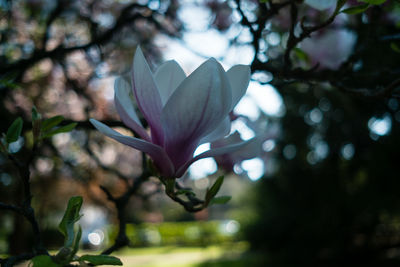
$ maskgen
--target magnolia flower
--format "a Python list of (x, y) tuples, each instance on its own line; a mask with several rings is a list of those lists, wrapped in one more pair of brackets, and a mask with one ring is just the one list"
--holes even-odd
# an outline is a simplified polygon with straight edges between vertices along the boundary
[[(116, 108), (123, 122), (142, 138), (136, 138), (122, 135), (97, 120), (91, 119), (91, 123), (101, 132), (117, 141), (146, 153), (151, 157), (161, 176), (165, 178), (178, 178), (183, 175), (191, 163), (203, 158), (216, 156), (232, 152), (244, 146), (245, 142), (232, 144), (207, 151), (194, 157), (193, 153), (200, 144), (220, 139), (229, 134), (230, 130), (230, 123), (229, 114), (246, 91), (250, 77), (250, 70), (248, 66), (242, 65), (236, 65), (226, 72), (220, 64), (213, 58), (206, 61), (187, 77), (179, 65), (174, 61), (169, 61), (160, 66), (153, 76), (140, 48), (137, 48), (133, 62), (132, 87), (122, 77), (115, 80), (115, 102)], [(142, 125), (135, 111), (132, 94), (135, 98), (138, 108), (150, 127), (150, 136)]]

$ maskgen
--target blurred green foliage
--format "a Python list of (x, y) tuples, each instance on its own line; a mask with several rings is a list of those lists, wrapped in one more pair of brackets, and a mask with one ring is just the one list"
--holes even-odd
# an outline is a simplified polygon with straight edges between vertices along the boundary
[[(193, 221), (191, 222), (175, 222), (153, 223), (131, 224), (127, 224), (127, 235), (131, 242), (132, 246), (136, 247), (151, 246), (208, 246), (214, 244), (219, 244), (236, 242), (240, 239), (240, 235), (237, 233), (231, 233), (226, 231), (226, 223), (229, 221)], [(117, 233), (115, 228), (112, 225), (109, 232), (109, 240), (114, 240)]]

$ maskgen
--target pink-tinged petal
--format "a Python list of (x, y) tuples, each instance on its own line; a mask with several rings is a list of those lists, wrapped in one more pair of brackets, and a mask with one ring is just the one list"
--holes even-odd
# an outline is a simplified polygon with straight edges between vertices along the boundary
[(230, 133), (231, 125), (231, 121), (229, 116), (227, 116), (217, 128), (209, 134), (201, 139), (200, 142), (200, 144), (211, 142), (221, 139), (228, 135)]
[(166, 62), (160, 66), (157, 70), (154, 75), (157, 87), (158, 87), (162, 103), (164, 105), (175, 90), (179, 85), (186, 77), (185, 73), (176, 61), (172, 60)]
[(159, 146), (140, 139), (128, 136), (125, 136), (112, 129), (104, 124), (94, 119), (90, 119), (90, 121), (94, 127), (105, 135), (123, 144), (127, 145), (143, 152), (149, 155), (153, 160), (155, 164), (159, 169), (162, 175), (166, 177), (174, 177), (174, 168), (168, 156), (162, 147)]
[[(238, 162), (243, 161), (241, 160), (249, 159), (260, 156), (263, 152), (262, 145), (265, 140), (262, 136), (257, 136), (252, 139), (252, 142), (248, 143), (240, 149), (229, 154), (229, 158), (230, 157)], [(234, 133), (227, 137), (223, 139), (215, 141), (216, 142), (211, 143), (211, 149), (228, 146), (228, 145), (243, 142), (243, 140), (240, 135), (236, 130)]]
[(133, 103), (131, 92), (131, 87), (128, 82), (121, 78), (117, 78), (115, 81), (115, 94), (114, 99), (116, 108), (119, 115), (123, 122), (145, 140), (150, 141), (150, 138), (145, 130), (142, 125), (136, 113)]
[(241, 137), (239, 132), (237, 131), (235, 131), (227, 137), (213, 142), (210, 145), (211, 149), (227, 146), (233, 144), (240, 143), (244, 141)]
[(245, 93), (249, 84), (251, 72), (250, 71), (250, 67), (246, 65), (235, 65), (235, 66), (228, 70), (227, 73), (228, 78), (232, 89), (232, 103), (231, 110), (234, 108)]
[(231, 90), (229, 82), (225, 72), (221, 65), (214, 59), (209, 59), (198, 68), (182, 82), (169, 99), (163, 109), (162, 119), (161, 119), (165, 136), (165, 142), (164, 146), (168, 154), (173, 161), (176, 168), (185, 163), (192, 155), (201, 138), (211, 133), (226, 117), (230, 111), (232, 100)]
[(143, 54), (140, 48), (141, 47), (137, 47), (134, 59), (133, 66), (133, 70), (132, 81), (135, 97), (137, 101), (138, 106), (144, 117), (150, 126), (153, 144), (154, 143), (161, 145), (163, 144), (163, 136), (162, 127), (160, 121), (161, 118), (162, 104), (160, 95), (151, 71)]
[(200, 154), (193, 158), (189, 160), (183, 165), (180, 167), (176, 173), (176, 177), (181, 177), (186, 171), (189, 166), (194, 162), (201, 159), (209, 157), (213, 157), (225, 154), (231, 153), (251, 144), (251, 143), (256, 141), (254, 137), (253, 139), (246, 141), (226, 146), (212, 149), (209, 150)]

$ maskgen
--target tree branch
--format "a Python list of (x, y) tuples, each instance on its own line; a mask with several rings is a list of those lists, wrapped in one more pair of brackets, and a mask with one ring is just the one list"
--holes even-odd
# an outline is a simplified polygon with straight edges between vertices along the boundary
[(38, 223), (36, 219), (34, 210), (31, 205), (31, 201), (32, 197), (30, 185), (30, 172), (29, 168), (34, 156), (36, 149), (35, 145), (28, 158), (25, 162), (22, 162), (12, 155), (8, 156), (18, 169), (19, 175), (23, 184), (24, 189), (24, 193), (23, 200), (21, 206), (17, 206), (3, 203), (0, 203), (0, 208), (13, 211), (18, 213), (24, 216), (28, 220), (31, 225), (33, 233), (34, 240), (33, 253), (19, 255), (12, 257), (7, 258), (3, 260), (2, 265), (7, 266), (12, 266), (16, 263), (23, 260), (30, 259), (34, 256), (44, 254), (48, 255), (47, 250), (43, 246), (42, 242), (40, 229)]
[(128, 187), (127, 191), (122, 195), (118, 197), (112, 196), (108, 189), (103, 186), (99, 186), (107, 196), (108, 200), (114, 203), (117, 211), (117, 217), (119, 222), (118, 225), (118, 233), (113, 245), (103, 251), (101, 254), (108, 255), (117, 250), (128, 245), (129, 245), (129, 239), (126, 234), (126, 225), (127, 223), (125, 213), (125, 209), (128, 203), (131, 196), (136, 194), (143, 182), (147, 181), (151, 175), (148, 170), (146, 166), (146, 160), (145, 155), (146, 154), (142, 153), (142, 160), (144, 168), (143, 167), (142, 173), (139, 177), (134, 180), (132, 185)]

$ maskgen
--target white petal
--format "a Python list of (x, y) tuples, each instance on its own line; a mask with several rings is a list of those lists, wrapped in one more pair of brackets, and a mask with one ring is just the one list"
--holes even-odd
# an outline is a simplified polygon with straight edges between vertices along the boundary
[(163, 138), (162, 127), (160, 121), (161, 116), (162, 106), (160, 95), (152, 74), (150, 69), (140, 48), (141, 47), (137, 47), (135, 55), (133, 65), (133, 73), (132, 77), (133, 79), (132, 83), (133, 85), (135, 97), (137, 101), (138, 106), (144, 117), (148, 123), (151, 129), (152, 138), (153, 142), (159, 144), (163, 144)]
[(147, 133), (143, 127), (137, 115), (134, 107), (133, 100), (131, 94), (131, 88), (130, 84), (120, 77), (115, 80), (115, 95), (114, 99), (117, 110), (123, 122), (145, 140), (150, 141), (150, 139)]
[(228, 115), (219, 126), (212, 132), (203, 138), (201, 139), (200, 144), (211, 142), (221, 139), (226, 136), (230, 133), (231, 125), (231, 121)]
[(247, 145), (248, 145), (252, 142), (255, 142), (255, 138), (252, 139), (247, 141), (234, 144), (222, 147), (212, 149), (202, 153), (195, 157), (190, 160), (183, 165), (178, 170), (176, 174), (177, 177), (181, 177), (192, 163), (198, 160), (209, 157), (213, 157), (225, 154), (231, 153), (240, 149)]
[(231, 110), (234, 110), (233, 109), (246, 92), (250, 79), (250, 67), (246, 65), (235, 65), (235, 66), (228, 70), (227, 73), (228, 78), (232, 89), (232, 103)]
[(230, 85), (225, 72), (220, 64), (214, 59), (209, 59), (198, 68), (182, 82), (169, 99), (163, 109), (162, 119), (162, 123), (165, 136), (165, 146), (168, 155), (175, 155), (172, 159), (176, 168), (185, 162), (191, 157), (194, 150), (201, 138), (215, 130), (228, 114), (230, 110), (232, 97)]
[(90, 119), (90, 121), (93, 125), (95, 127), (101, 132), (105, 135), (121, 143), (142, 151), (150, 156), (153, 160), (156, 165), (164, 175), (168, 176), (168, 175), (172, 177), (174, 174), (174, 168), (169, 158), (164, 150), (159, 146), (143, 140), (129, 136), (125, 136), (112, 129), (104, 124), (94, 119)]
[(161, 99), (164, 106), (168, 99), (179, 85), (186, 77), (185, 73), (176, 61), (172, 60), (166, 62), (159, 67), (154, 75), (157, 86), (158, 87)]

